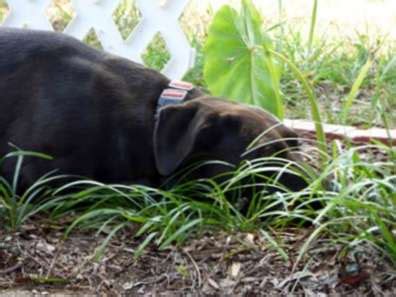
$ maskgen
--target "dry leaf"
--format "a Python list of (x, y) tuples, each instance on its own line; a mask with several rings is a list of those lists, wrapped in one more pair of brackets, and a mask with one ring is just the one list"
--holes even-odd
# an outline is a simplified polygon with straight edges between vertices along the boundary
[(213, 278), (208, 278), (208, 281), (209, 285), (218, 290), (219, 288), (220, 290), (220, 287), (217, 282), (212, 279)]
[(238, 277), (241, 267), (241, 263), (239, 262), (233, 262), (229, 270), (229, 274), (233, 279), (234, 277), (234, 279)]

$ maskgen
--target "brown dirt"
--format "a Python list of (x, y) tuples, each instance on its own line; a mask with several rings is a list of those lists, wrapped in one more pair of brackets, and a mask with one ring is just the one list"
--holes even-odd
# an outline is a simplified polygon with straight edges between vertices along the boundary
[(159, 250), (153, 245), (148, 247), (139, 259), (132, 255), (143, 239), (135, 239), (133, 230), (125, 230), (111, 240), (101, 260), (95, 260), (95, 249), (105, 240), (105, 235), (97, 235), (93, 232), (74, 232), (68, 239), (63, 240), (64, 231), (58, 226), (49, 227), (49, 223), (36, 223), (25, 224), (20, 232), (13, 234), (0, 230), (0, 297), (11, 296), (161, 296), (396, 296), (396, 271), (387, 260), (382, 258), (374, 249), (368, 246), (359, 246), (347, 253), (338, 246), (322, 239), (318, 241), (299, 265), (293, 270), (299, 249), (310, 233), (310, 229), (291, 230), (275, 234), (289, 256), (288, 260), (283, 259), (260, 234), (226, 233), (203, 234), (179, 247), (174, 246), (165, 250)]

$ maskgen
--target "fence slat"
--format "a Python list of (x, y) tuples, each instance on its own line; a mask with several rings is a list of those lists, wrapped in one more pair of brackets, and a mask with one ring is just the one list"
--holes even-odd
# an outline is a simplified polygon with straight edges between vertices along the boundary
[[(171, 57), (164, 69), (163, 73), (174, 79), (181, 79), (194, 62), (195, 53), (180, 26), (179, 19), (189, 0), (170, 0), (166, 1), (150, 0), (134, 0), (143, 17), (127, 39), (123, 39), (113, 19), (112, 14), (121, 1), (114, 0), (71, 0), (75, 12), (75, 16), (63, 32), (81, 40), (86, 36), (90, 29), (94, 29), (103, 47), (107, 51), (138, 62), (142, 62), (142, 55), (158, 31), (164, 39)], [(6, 0), (10, 9), (9, 13), (2, 25), (4, 26), (46, 30), (54, 30), (45, 14), (52, 0)]]

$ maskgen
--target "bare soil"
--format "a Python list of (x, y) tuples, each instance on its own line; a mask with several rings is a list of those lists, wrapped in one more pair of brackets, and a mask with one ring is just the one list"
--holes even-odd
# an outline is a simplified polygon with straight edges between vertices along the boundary
[(69, 238), (64, 239), (63, 221), (57, 226), (52, 226), (47, 222), (39, 219), (24, 226), (20, 232), (12, 234), (0, 229), (0, 297), (11, 296), (25, 297), (46, 295), (50, 296), (396, 296), (396, 272), (395, 267), (370, 246), (359, 246), (348, 252), (324, 239), (319, 239), (299, 265), (295, 263), (299, 249), (311, 232), (310, 228), (287, 230), (281, 233), (274, 234), (288, 253), (289, 259), (284, 259), (260, 234), (242, 233), (210, 233), (198, 235), (181, 246), (174, 246), (165, 250), (160, 250), (154, 245), (148, 247), (139, 258), (134, 258), (134, 252), (144, 238), (135, 239), (133, 229), (123, 231), (111, 240), (102, 258), (96, 260), (95, 251), (107, 236), (90, 232), (75, 231)]

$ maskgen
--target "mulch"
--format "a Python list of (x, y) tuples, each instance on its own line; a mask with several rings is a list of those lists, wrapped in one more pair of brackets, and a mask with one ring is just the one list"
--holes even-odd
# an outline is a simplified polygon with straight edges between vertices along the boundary
[(182, 245), (160, 250), (154, 245), (148, 246), (140, 257), (136, 258), (134, 253), (144, 238), (134, 238), (135, 231), (131, 228), (123, 230), (110, 241), (102, 257), (96, 258), (96, 250), (107, 236), (91, 231), (76, 231), (65, 240), (62, 224), (53, 227), (39, 218), (23, 226), (20, 232), (12, 234), (0, 229), (0, 296), (111, 296), (396, 296), (396, 268), (377, 251), (369, 245), (361, 245), (348, 252), (340, 246), (323, 239), (318, 239), (300, 263), (296, 263), (299, 249), (313, 230), (309, 228), (285, 230), (274, 235), (284, 248), (288, 255), (288, 259), (283, 258), (262, 235), (250, 233), (209, 233), (197, 235)]

